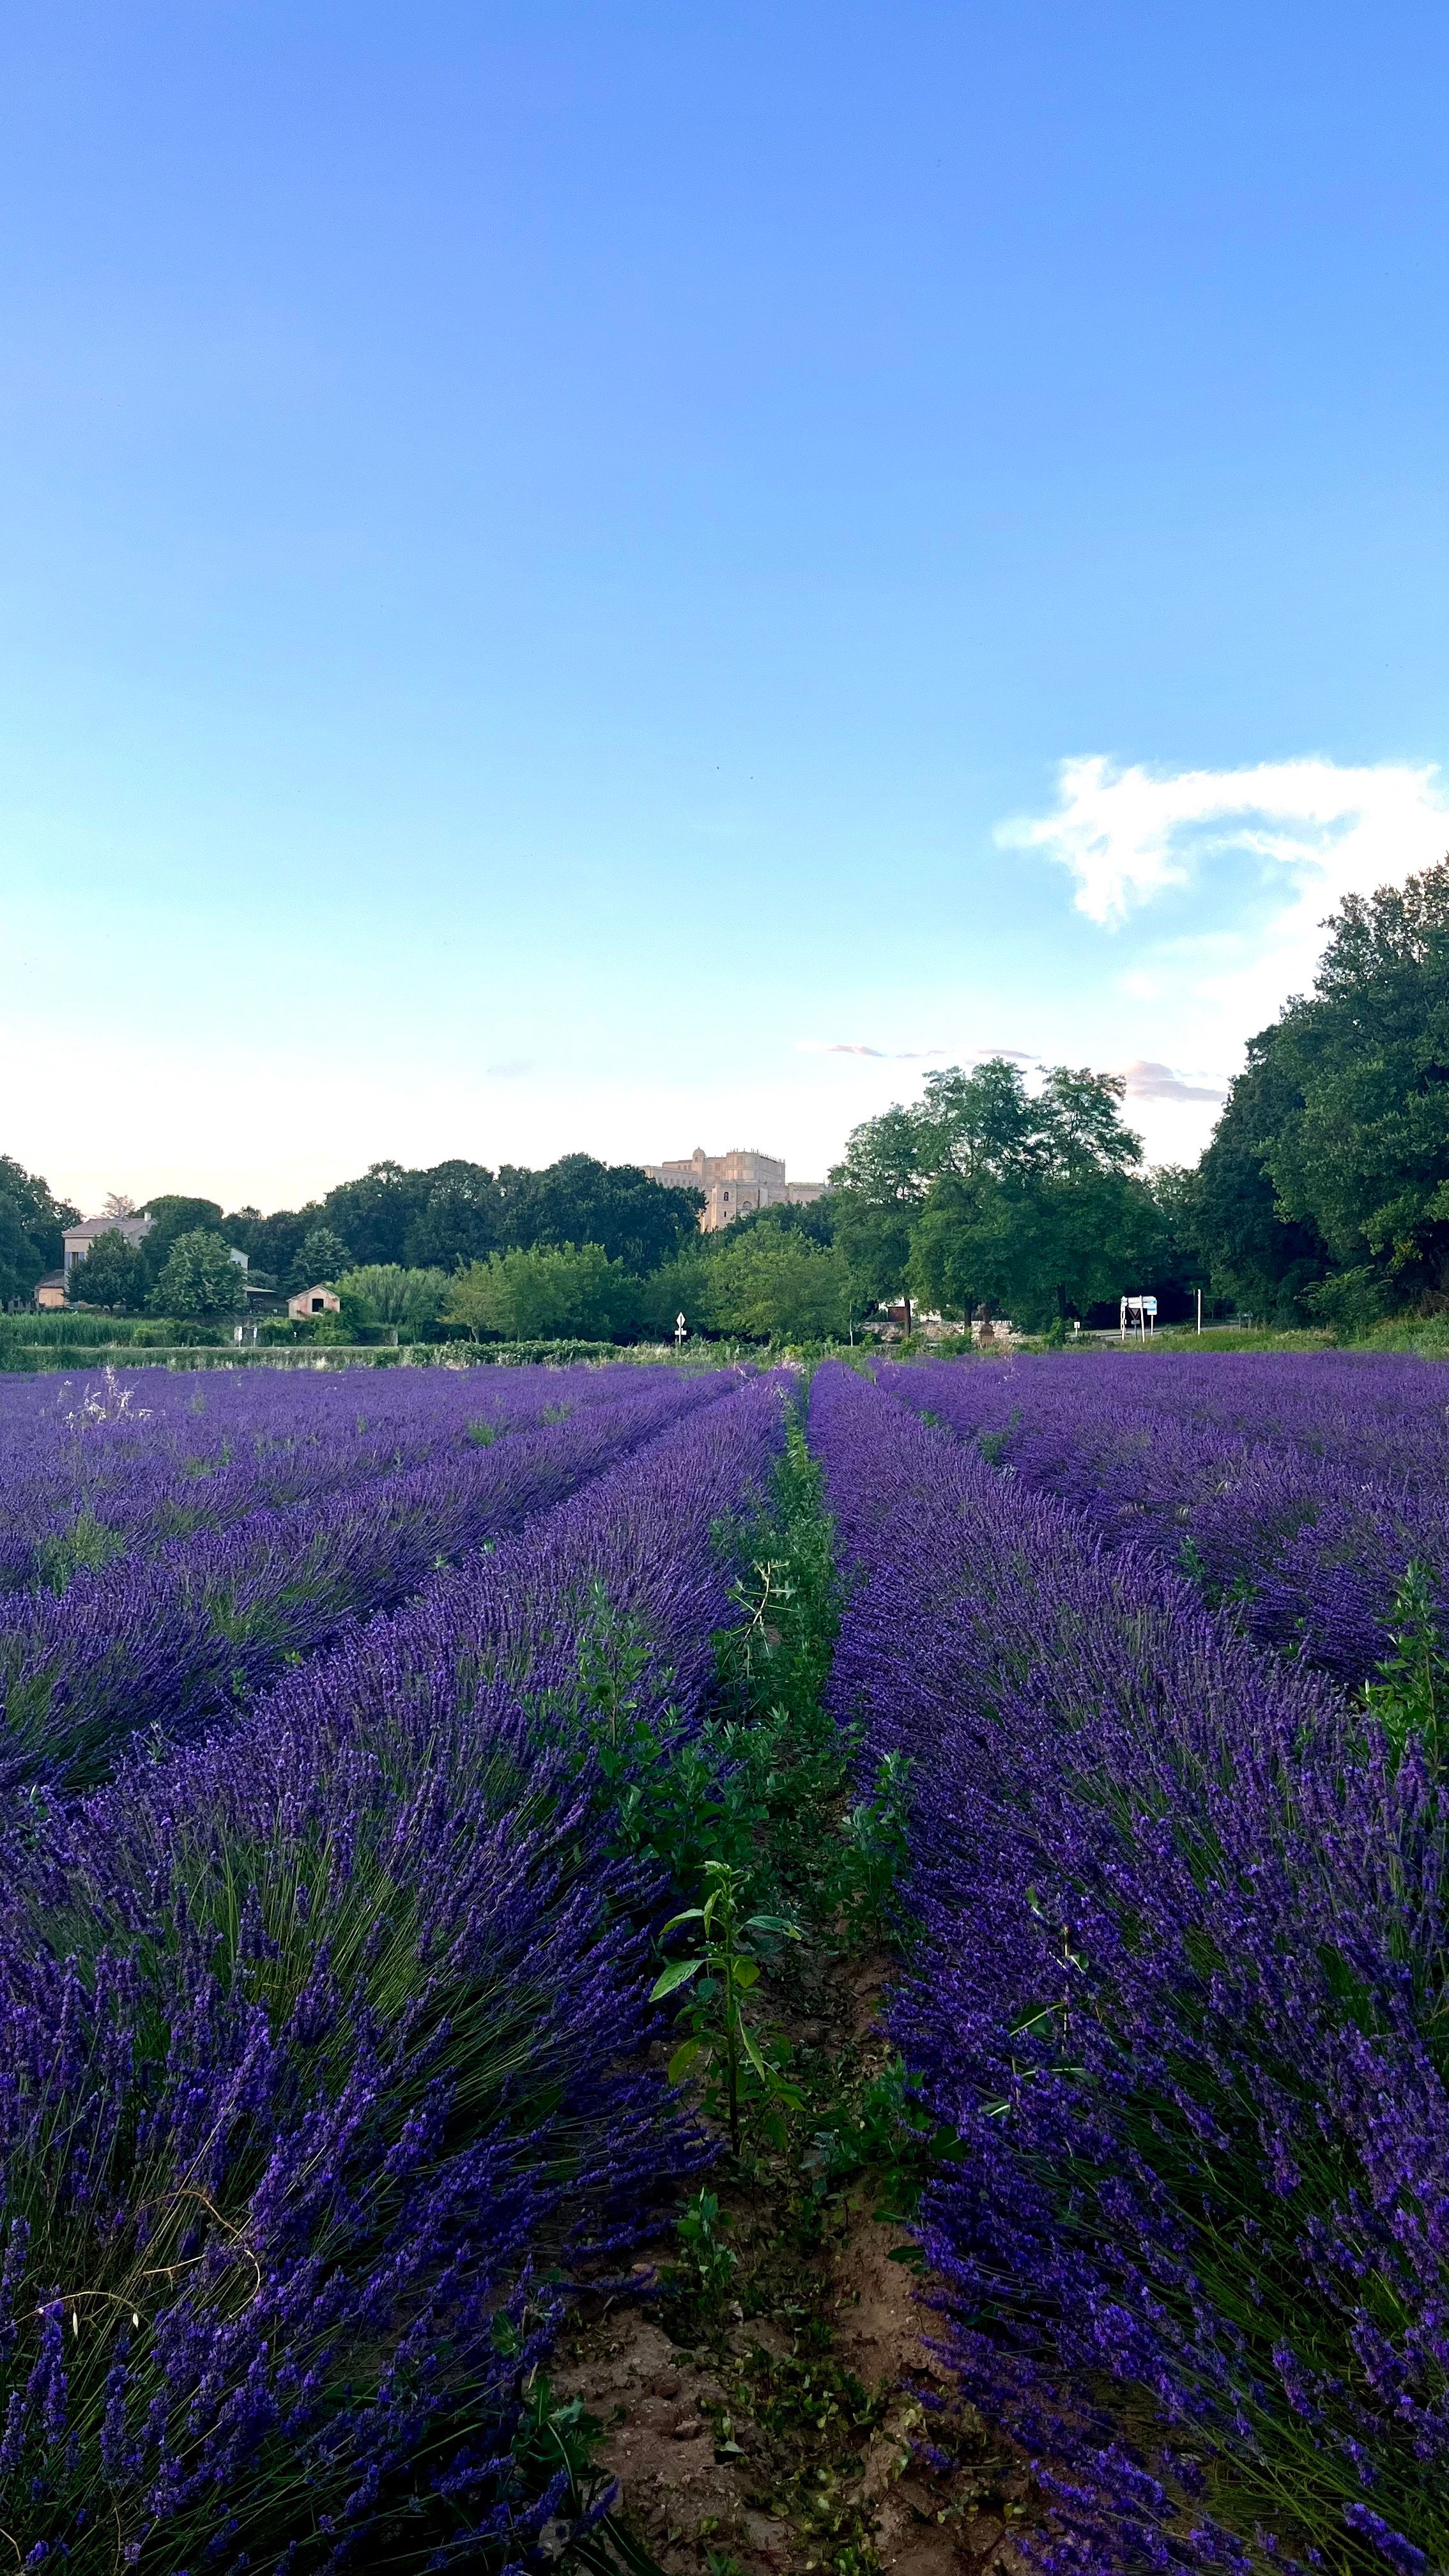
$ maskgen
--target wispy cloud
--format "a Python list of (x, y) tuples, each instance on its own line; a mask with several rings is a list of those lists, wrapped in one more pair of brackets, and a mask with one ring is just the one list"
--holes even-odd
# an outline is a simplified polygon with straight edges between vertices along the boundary
[(1194, 861), (1226, 850), (1246, 851), (1287, 870), (1295, 897), (1294, 915), (1313, 918), (1344, 895), (1402, 881), (1442, 857), (1449, 842), (1449, 809), (1435, 765), (1347, 766), (1323, 758), (1305, 758), (1231, 770), (1197, 770), (1155, 774), (1142, 766), (1120, 767), (1101, 754), (1062, 762), (1057, 810), (1041, 817), (1016, 817), (997, 827), (1001, 846), (1041, 850), (1076, 876), (1076, 907), (1104, 926), (1114, 926), (1165, 889), (1188, 882)]
[(844, 1055), (887, 1061), (925, 1061), (944, 1052), (940, 1047), (917, 1050), (887, 1050), (860, 1042), (838, 1042), (804, 1039), (796, 1042), (797, 1051), (810, 1053)]
[(1226, 1091), (1219, 1086), (1193, 1084), (1180, 1077), (1167, 1064), (1141, 1058), (1124, 1069), (1128, 1100), (1155, 1100), (1221, 1103), (1226, 1097)]
[(533, 1060), (519, 1058), (500, 1061), (484, 1067), (485, 1078), (500, 1081), (511, 1081), (524, 1078), (535, 1069)]

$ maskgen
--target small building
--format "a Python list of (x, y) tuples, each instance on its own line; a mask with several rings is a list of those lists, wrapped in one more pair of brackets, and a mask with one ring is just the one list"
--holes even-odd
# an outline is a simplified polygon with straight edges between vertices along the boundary
[(304, 1290), (289, 1298), (287, 1304), (288, 1315), (294, 1319), (305, 1320), (324, 1314), (341, 1314), (340, 1298), (334, 1290), (324, 1285), (318, 1285)]
[(34, 1305), (43, 1311), (63, 1310), (67, 1306), (66, 1275), (64, 1269), (48, 1274), (39, 1281), (34, 1292)]
[(85, 1219), (64, 1232), (64, 1251), (63, 1280), (67, 1279), (76, 1264), (87, 1257), (94, 1238), (116, 1232), (134, 1249), (138, 1248), (154, 1221), (145, 1215), (101, 1215)]
[(807, 1205), (825, 1194), (827, 1185), (822, 1182), (787, 1182), (784, 1161), (754, 1150), (735, 1149), (719, 1156), (709, 1156), (698, 1146), (690, 1158), (645, 1167), (650, 1177), (663, 1186), (699, 1189), (706, 1201), (699, 1220), (701, 1231), (718, 1231), (743, 1215), (770, 1205)]

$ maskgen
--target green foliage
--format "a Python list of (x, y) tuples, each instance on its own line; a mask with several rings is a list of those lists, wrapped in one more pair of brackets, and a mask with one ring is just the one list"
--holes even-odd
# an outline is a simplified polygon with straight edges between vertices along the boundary
[(453, 1281), (442, 1320), (464, 1326), (475, 1338), (522, 1339), (574, 1336), (603, 1339), (632, 1329), (639, 1313), (637, 1282), (599, 1246), (590, 1243), (574, 1249), (513, 1250), (470, 1265)]
[(0, 1305), (30, 1297), (39, 1279), (48, 1271), (61, 1267), (63, 1228), (78, 1221), (76, 1209), (55, 1199), (43, 1177), (31, 1174), (11, 1156), (0, 1154)]
[(692, 1312), (695, 1323), (710, 1331), (738, 1334), (748, 1339), (793, 1343), (845, 1335), (851, 1316), (852, 1280), (846, 1257), (837, 1247), (813, 1242), (802, 1232), (752, 1226), (726, 1229), (716, 1236), (698, 1274), (698, 1286)]
[(243, 1274), (232, 1259), (225, 1238), (220, 1233), (199, 1229), (175, 1238), (148, 1300), (152, 1313), (183, 1319), (205, 1320), (241, 1314), (246, 1306)]
[(670, 2057), (669, 2080), (678, 2083), (697, 2062), (710, 2073), (726, 2119), (733, 2151), (740, 2152), (742, 2112), (748, 2103), (759, 2103), (781, 2136), (780, 2105), (798, 2103), (799, 2095), (786, 2074), (783, 2047), (760, 2034), (745, 2000), (760, 1980), (759, 1939), (800, 1939), (799, 1928), (780, 1916), (745, 1912), (749, 1874), (726, 1861), (711, 1859), (704, 1864), (704, 1903), (684, 1909), (666, 1924), (664, 1937), (689, 1924), (696, 1947), (689, 1956), (669, 1962), (656, 1981), (650, 2000), (660, 2000), (689, 1987), (683, 2010), (689, 2034)]
[(449, 1296), (449, 1279), (442, 1269), (409, 1268), (398, 1264), (368, 1264), (342, 1271), (333, 1281), (341, 1302), (343, 1321), (350, 1327), (378, 1327), (396, 1329), (400, 1339), (411, 1339), (435, 1324)]
[[(686, 1734), (669, 1704), (651, 1643), (634, 1620), (616, 1615), (601, 1584), (592, 1587), (582, 1628), (574, 1699), (621, 1847), (664, 1868), (677, 1890), (692, 1897), (667, 1928), (691, 1934), (689, 1952), (663, 1968), (654, 1993), (682, 1998), (682, 2038), (671, 2064), (676, 2081), (697, 2067), (738, 2151), (746, 2121), (777, 2145), (800, 2099), (783, 2044), (771, 2037), (756, 2000), (762, 1974), (809, 1930), (836, 1940), (878, 1934), (891, 1920), (891, 1883), (904, 1851), (906, 1766), (886, 1761), (870, 1798), (848, 1801), (850, 1747), (821, 1703), (839, 1617), (838, 1586), (819, 1473), (798, 1423), (791, 1423), (767, 1507), (740, 1530), (720, 1532), (736, 1556), (735, 1622), (717, 1638), (721, 1703), (697, 1733)], [(538, 1725), (552, 1732), (562, 1712), (538, 1710)]]
[(688, 2201), (675, 2224), (679, 2253), (666, 2284), (671, 2295), (686, 2302), (702, 2324), (718, 2319), (732, 2291), (739, 2260), (737, 2253), (725, 2240), (731, 2226), (728, 2215), (722, 2213), (716, 2194), (703, 2188)]
[(1141, 1141), (1121, 1123), (1119, 1078), (1057, 1066), (1030, 1092), (1018, 1066), (996, 1058), (968, 1073), (955, 1068), (926, 1075), (922, 1101), (913, 1108), (895, 1107), (853, 1131), (844, 1162), (831, 1176), (837, 1193), (836, 1241), (861, 1293), (880, 1299), (905, 1287), (921, 1303), (965, 1319), (980, 1305), (1037, 1329), (1120, 1293), (1126, 1281), (1151, 1277), (1170, 1257), (1167, 1216), (1139, 1171)]
[(1198, 1224), (1216, 1284), (1262, 1318), (1283, 1323), (1314, 1313), (1343, 1333), (1362, 1333), (1386, 1305), (1449, 1297), (1449, 866), (1448, 860), (1397, 887), (1343, 901), (1313, 987), (1253, 1041), (1198, 1178)]
[(150, 1217), (152, 1223), (142, 1242), (142, 1254), (149, 1280), (154, 1285), (170, 1255), (173, 1245), (183, 1236), (198, 1232), (221, 1233), (225, 1230), (220, 1205), (209, 1200), (174, 1194), (164, 1194), (151, 1199), (140, 1212)]
[(39, 1554), (39, 1579), (43, 1586), (58, 1595), (64, 1593), (74, 1574), (80, 1571), (99, 1571), (125, 1548), (125, 1539), (99, 1520), (87, 1504), (63, 1532), (52, 1535), (43, 1542)]
[(303, 1239), (294, 1259), (287, 1283), (290, 1292), (295, 1293), (318, 1285), (331, 1285), (351, 1267), (351, 1256), (347, 1246), (329, 1226), (317, 1226), (310, 1229)]
[(606, 1165), (585, 1154), (570, 1154), (539, 1172), (509, 1174), (506, 1240), (527, 1248), (598, 1246), (626, 1271), (647, 1276), (680, 1251), (695, 1235), (701, 1199), (697, 1191), (662, 1187), (637, 1165)]
[[(374, 1163), (363, 1177), (329, 1191), (319, 1213), (322, 1223), (350, 1247), (357, 1266), (458, 1269), (512, 1248), (565, 1248), (596, 1244), (628, 1271), (647, 1275), (676, 1253), (694, 1231), (699, 1202), (696, 1192), (661, 1189), (639, 1166), (605, 1164), (586, 1154), (572, 1154), (537, 1172), (506, 1165), (497, 1172), (461, 1159), (414, 1171), (391, 1162)], [(269, 1265), (286, 1270), (306, 1230), (301, 1224), (284, 1260)]]
[(846, 1873), (841, 1895), (856, 1920), (884, 1939), (898, 1928), (895, 1915), (896, 1891), (907, 1867), (911, 1766), (908, 1756), (891, 1752), (881, 1758), (872, 1795), (850, 1809), (846, 1842), (854, 1865)]
[(46, 1266), (18, 1211), (6, 1197), (0, 1195), (0, 1304), (31, 1296)]
[[(920, 2090), (898, 2053), (892, 2052), (881, 2067), (854, 2085), (844, 2084), (827, 2104), (825, 2121), (815, 2128), (804, 2164), (818, 2193), (839, 2192), (863, 2179), (869, 2182), (876, 2219), (902, 2226), (914, 2219), (927, 2182), (964, 2158), (966, 2151), (955, 2130), (937, 2123), (922, 2102)], [(901, 2248), (897, 2259), (910, 2260), (917, 2248)]]
[(147, 1272), (141, 1253), (116, 1229), (93, 1237), (85, 1258), (73, 1266), (67, 1284), (67, 1296), (72, 1303), (82, 1303), (108, 1310), (138, 1309), (146, 1302)]
[(1428, 1768), (1436, 1778), (1443, 1776), (1449, 1755), (1449, 1661), (1442, 1641), (1429, 1569), (1415, 1560), (1408, 1566), (1395, 1598), (1393, 1613), (1393, 1651), (1380, 1667), (1378, 1680), (1365, 1688), (1365, 1707), (1383, 1728), (1396, 1761), (1401, 1758), (1412, 1735), (1420, 1741)]
[(1301, 1321), (1303, 1297), (1324, 1279), (1329, 1265), (1328, 1251), (1313, 1223), (1284, 1220), (1264, 1158), (1299, 1097), (1286, 1067), (1274, 1058), (1271, 1030), (1249, 1042), (1247, 1067), (1232, 1083), (1226, 1107), (1192, 1181), (1191, 1222), (1215, 1292), (1272, 1324)]

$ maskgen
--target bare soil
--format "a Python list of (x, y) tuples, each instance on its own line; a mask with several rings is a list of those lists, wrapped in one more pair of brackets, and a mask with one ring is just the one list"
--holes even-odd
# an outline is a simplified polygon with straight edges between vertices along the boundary
[[(725, 2158), (711, 2178), (737, 2260), (730, 2297), (702, 2307), (679, 2293), (679, 2246), (663, 2242), (635, 2268), (640, 2295), (584, 2300), (549, 2375), (560, 2399), (580, 2398), (601, 2427), (598, 2466), (619, 2484), (614, 2516), (670, 2576), (799, 2576), (820, 2569), (846, 2576), (1017, 2576), (1022, 2561), (1012, 2537), (1036, 2512), (1029, 2475), (1010, 2447), (953, 2398), (947, 2373), (931, 2350), (930, 2284), (893, 2256), (903, 2231), (874, 2218), (869, 2184), (830, 2194), (811, 2187), (796, 2135), (789, 2154), (747, 2153), (737, 2173)], [(873, 2022), (887, 1961), (817, 1960), (810, 1983), (778, 2013), (808, 2067), (835, 2064), (855, 2076), (886, 2056)]]

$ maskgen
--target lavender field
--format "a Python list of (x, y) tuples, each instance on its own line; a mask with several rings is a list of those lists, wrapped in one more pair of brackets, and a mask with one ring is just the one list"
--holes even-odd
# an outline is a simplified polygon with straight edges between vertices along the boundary
[[(1447, 1400), (1430, 1365), (1355, 1360), (1060, 1359), (704, 1376), (630, 1367), (330, 1377), (1, 1378), (0, 2530), (22, 2566), (198, 2571), (525, 2567), (600, 2548), (579, 2522), (605, 2501), (539, 2411), (562, 2328), (581, 2300), (651, 2300), (677, 2342), (745, 2374), (715, 2451), (740, 2500), (728, 2539), (660, 2538), (670, 2570), (829, 2568), (869, 2576), (895, 2556), (863, 2459), (841, 2452), (851, 2508), (802, 2503), (744, 2408), (758, 2295), (699, 2215), (732, 2194), (777, 2236), (819, 2221), (831, 2157), (858, 2202), (873, 2164), (915, 2174), (899, 2219), (920, 2243), (937, 2378), (913, 2455), (972, 2564), (1082, 2569), (1319, 2567), (1420, 2576), (1449, 2565), (1449, 2118), (1443, 1791)], [(849, 2104), (798, 2039), (886, 1942), (886, 2002)], [(970, 2512), (953, 2391), (1017, 2465), (1011, 2546)], [(691, 1963), (681, 1931), (719, 1891), (758, 1931)], [(792, 2297), (775, 2315), (802, 2354), (831, 2348)], [(822, 2309), (852, 2296), (846, 2254), (818, 2273)], [(677, 2280), (656, 2262), (684, 2218)]]
[[(778, 1385), (622, 1370), (406, 1381), (368, 1387), (366, 1421), (344, 1385), (172, 1380), (162, 1405), (115, 1380), (60, 1408), (26, 1381), (3, 1390), (14, 1532), (3, 1663), (10, 1801), (0, 1939), (4, 2394), (0, 2518), (26, 2563), (170, 2568), (510, 2564), (556, 2513), (563, 2481), (519, 2474), (520, 2389), (552, 2338), (572, 2267), (614, 2260), (708, 2151), (697, 2121), (648, 2061), (659, 1873), (628, 1859), (601, 1800), (579, 1654), (606, 1609), (650, 1637), (634, 1700), (668, 1697), (672, 1735), (690, 1735), (728, 1606), (715, 1525), (759, 1493), (783, 1437)], [(82, 1521), (109, 1534), (107, 1562), (57, 1575), (66, 1538)], [(178, 1536), (175, 1513), (197, 1499), (202, 1526)]]
[(1039, 2554), (1059, 2568), (1328, 2566), (1426, 2571), (1449, 2563), (1449, 1959), (1445, 1922), (1444, 1381), (1432, 1366), (1341, 1360), (1203, 1362), (1072, 1358), (882, 1369), (873, 1385), (836, 1366), (816, 1375), (810, 1421), (852, 1586), (834, 1664), (832, 1703), (873, 1754), (909, 1759), (917, 1782), (904, 1901), (915, 1926), (891, 2027), (959, 2156), (926, 2191), (921, 2223), (958, 2385), (1036, 2461), (1047, 2520)]

